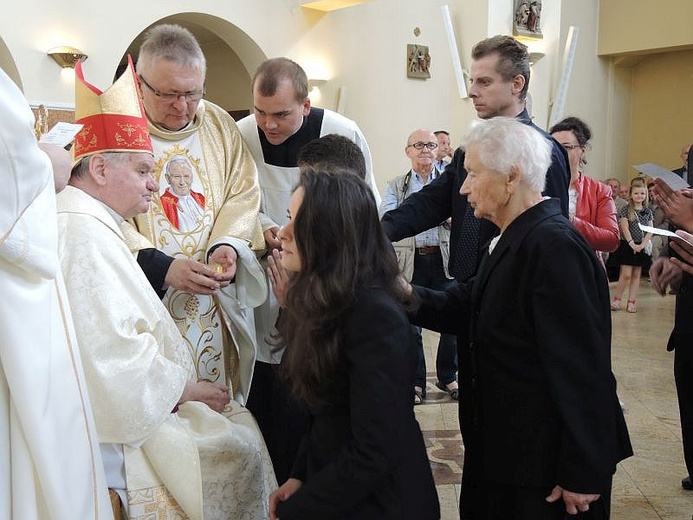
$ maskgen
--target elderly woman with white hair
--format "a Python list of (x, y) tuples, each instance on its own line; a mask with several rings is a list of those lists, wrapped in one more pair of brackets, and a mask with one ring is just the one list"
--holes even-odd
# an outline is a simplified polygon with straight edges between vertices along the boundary
[(465, 451), (460, 512), (461, 519), (563, 519), (566, 513), (584, 518), (608, 518), (611, 481), (617, 462), (633, 454), (619, 403), (610, 358), (611, 323), (608, 284), (604, 269), (583, 237), (561, 213), (559, 201), (541, 196), (551, 155), (551, 146), (539, 132), (513, 119), (497, 117), (477, 124), (466, 141), (465, 169), (469, 173), (459, 192), (473, 206), (476, 217), (489, 219), (500, 228), (500, 235), (491, 240), (475, 279), (444, 292), (415, 287), (422, 305), (414, 321), (428, 328), (455, 334), (470, 326), (469, 343), (460, 344), (460, 358), (470, 360), (461, 370), (460, 419)]

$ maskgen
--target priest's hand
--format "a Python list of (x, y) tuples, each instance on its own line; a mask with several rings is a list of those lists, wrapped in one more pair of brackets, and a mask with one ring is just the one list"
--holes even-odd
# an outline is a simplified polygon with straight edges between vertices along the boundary
[(284, 307), (286, 287), (289, 279), (289, 274), (281, 263), (281, 254), (279, 250), (275, 249), (267, 259), (268, 266), (267, 271), (275, 297), (280, 307)]
[(580, 512), (587, 512), (591, 503), (594, 502), (600, 498), (600, 494), (585, 494), (570, 492), (557, 485), (553, 489), (550, 495), (546, 497), (546, 501), (552, 503), (562, 498), (565, 505), (566, 511), (569, 515), (576, 515)]
[(211, 266), (213, 264), (221, 267), (222, 270), (216, 273), (215, 279), (220, 282), (222, 287), (227, 286), (234, 278), (236, 274), (237, 262), (238, 255), (236, 251), (232, 246), (224, 244), (224, 245), (217, 246), (209, 257), (208, 262)]
[(224, 385), (202, 380), (203, 381), (189, 381), (187, 382), (182, 396), (178, 404), (182, 404), (187, 401), (197, 401), (205, 403), (213, 410), (219, 413), (223, 411), (225, 407), (230, 401), (229, 388)]
[(166, 274), (165, 281), (166, 285), (182, 291), (199, 294), (210, 295), (215, 294), (222, 284), (217, 278), (219, 275), (206, 265), (191, 259), (183, 259), (179, 258), (173, 260)]
[(286, 500), (297, 491), (301, 487), (303, 482), (301, 480), (294, 478), (289, 478), (284, 484), (270, 494), (269, 500), (270, 510), (270, 520), (280, 520), (276, 513), (277, 504)]

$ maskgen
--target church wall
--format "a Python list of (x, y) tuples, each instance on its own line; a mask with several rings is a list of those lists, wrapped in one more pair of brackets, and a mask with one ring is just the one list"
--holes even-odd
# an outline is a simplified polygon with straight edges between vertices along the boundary
[[(226, 57), (222, 43), (216, 42), (205, 47), (211, 63), (222, 59), (225, 69), (210, 71), (209, 86), (213, 98), (230, 111), (252, 107), (248, 80), (263, 57), (285, 55), (302, 63), (310, 76), (328, 81), (310, 96), (314, 104), (333, 109), (341, 108), (345, 115), (358, 121), (371, 146), (379, 187), (409, 166), (403, 150), (408, 133), (419, 127), (451, 130), (453, 144), (459, 144), (475, 115), (471, 100), (459, 98), (440, 7), (449, 3), (463, 67), (469, 70), (471, 46), (479, 40), (495, 33), (511, 33), (513, 12), (511, 0), (429, 0), (425, 1), (378, 0), (327, 14), (301, 8), (298, 0), (232, 0), (225, 2), (198, 0), (195, 10), (212, 16), (182, 14), (214, 32), (233, 48), (237, 57)], [(93, 84), (104, 87), (112, 83), (114, 71), (126, 49), (144, 28), (161, 19), (191, 10), (189, 1), (147, 2), (124, 0), (118, 5), (121, 16), (101, 4), (77, 0), (59, 5), (29, 0), (12, 5), (13, 15), (0, 19), (0, 34), (16, 67), (29, 102), (62, 107), (73, 106), (74, 77), (60, 69), (44, 52), (53, 46), (67, 44), (80, 48), (89, 55), (84, 72)], [(532, 67), (531, 89), (535, 122), (545, 128), (550, 114), (549, 104), (556, 86), (565, 35), (572, 18), (579, 19), (582, 37), (566, 108), (590, 120), (597, 135), (605, 135), (607, 122), (597, 117), (604, 112), (607, 79), (594, 53), (594, 44), (583, 43), (596, 40), (596, 0), (582, 0), (579, 8), (562, 1), (545, 2), (542, 20), (544, 39), (529, 43), (530, 49), (546, 55)], [(406, 44), (428, 45), (432, 59), (430, 80), (406, 78)], [(604, 163), (603, 152), (594, 147), (594, 164)], [(420, 36), (413, 35), (415, 27), (420, 28)]]
[(637, 164), (645, 162), (653, 162), (667, 168), (681, 168), (680, 150), (686, 144), (693, 142), (693, 108), (690, 102), (693, 79), (693, 51), (682, 51), (645, 56), (633, 69), (632, 96), (632, 123), (631, 127), (632, 143), (629, 155), (629, 164)]
[(657, 2), (650, 0), (601, 0), (600, 5), (599, 55), (614, 55), (656, 50), (660, 52), (663, 50), (693, 46), (693, 32), (689, 26), (693, 18), (693, 3), (689, 0), (661, 0)]

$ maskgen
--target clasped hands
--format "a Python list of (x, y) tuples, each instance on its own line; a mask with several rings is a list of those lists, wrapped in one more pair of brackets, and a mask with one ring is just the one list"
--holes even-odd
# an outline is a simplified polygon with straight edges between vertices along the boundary
[(679, 257), (668, 258), (660, 256), (653, 264), (650, 269), (650, 279), (655, 290), (662, 295), (666, 294), (667, 286), (676, 288), (681, 280), (682, 272), (693, 273), (693, 236), (687, 231), (693, 231), (693, 189), (672, 190), (662, 179), (655, 179), (653, 191), (655, 200), (669, 220), (681, 229), (677, 230), (676, 234), (680, 239), (675, 238), (669, 241), (669, 246)]
[[(228, 286), (236, 275), (237, 261), (237, 254), (235, 249), (228, 245), (217, 246), (209, 257), (209, 265), (190, 259), (174, 259), (167, 272), (165, 279), (167, 285), (179, 290), (196, 294), (213, 295), (221, 288)], [(213, 269), (212, 266), (219, 266), (218, 270)]]

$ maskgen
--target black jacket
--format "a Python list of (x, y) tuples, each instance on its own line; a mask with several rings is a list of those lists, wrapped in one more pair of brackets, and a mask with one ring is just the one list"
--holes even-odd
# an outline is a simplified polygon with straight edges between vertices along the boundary
[[(446, 292), (417, 288), (423, 304), (416, 321), (418, 325), (447, 332), (458, 332), (466, 319), (470, 319), (469, 341), (459, 349), (466, 351), (470, 364), (461, 372), (462, 382), (461, 422), (465, 448), (465, 472), (474, 479), (514, 486), (527, 486), (550, 489), (557, 484), (570, 491), (584, 493), (601, 493), (608, 488), (617, 463), (633, 453), (616, 392), (616, 382), (611, 370), (611, 322), (608, 284), (604, 270), (586, 241), (561, 214), (558, 200), (543, 201), (524, 212), (508, 226), (491, 254), (486, 249), (477, 275), (471, 282)], [(468, 455), (476, 464), (467, 469)]]
[[(454, 272), (455, 253), (459, 241), (467, 206), (467, 196), (460, 195), (459, 191), (467, 175), (464, 165), (464, 149), (458, 148), (455, 152), (452, 160), (443, 173), (417, 193), (411, 195), (397, 208), (386, 213), (382, 219), (383, 228), (391, 241), (397, 241), (437, 226), (451, 216), (452, 224), (450, 242), (450, 271)], [(565, 150), (548, 134), (532, 123), (526, 109), (515, 118), (536, 129), (549, 139), (552, 145), (552, 162), (547, 173), (545, 195), (560, 199), (561, 212), (568, 217), (568, 190), (570, 177), (569, 164)], [(479, 251), (486, 242), (498, 232), (497, 227), (483, 218), (479, 234)]]

